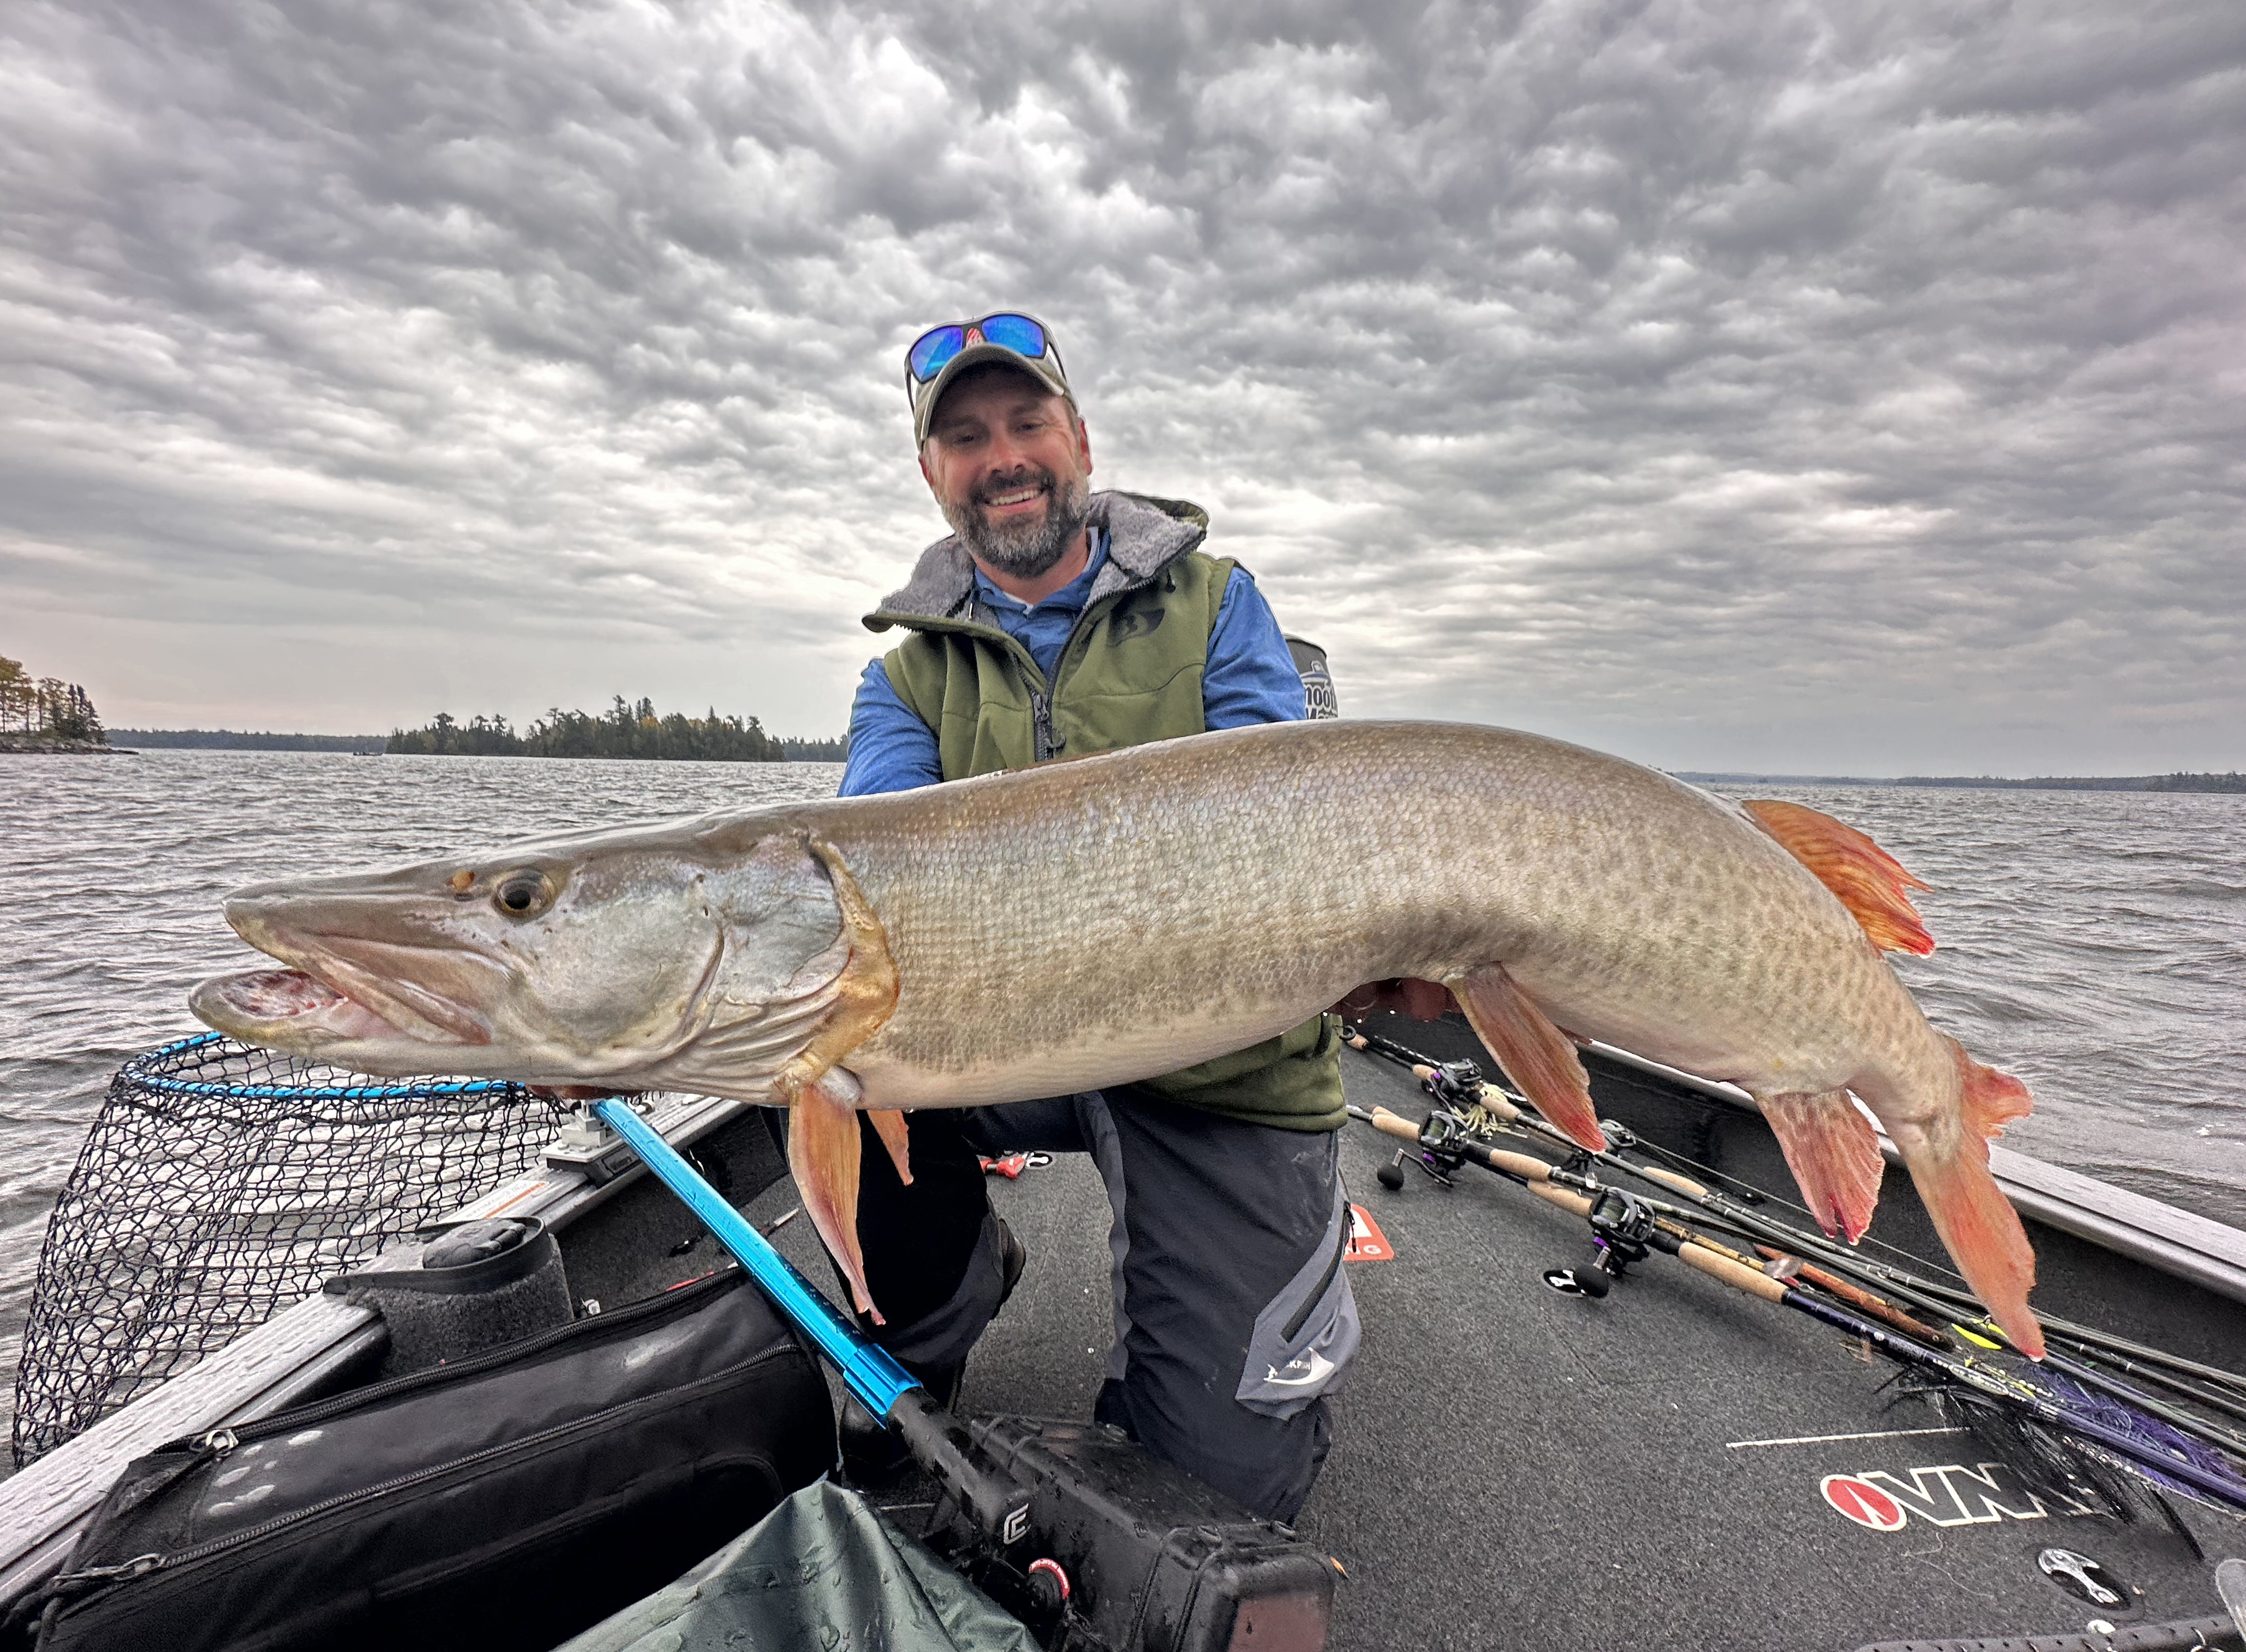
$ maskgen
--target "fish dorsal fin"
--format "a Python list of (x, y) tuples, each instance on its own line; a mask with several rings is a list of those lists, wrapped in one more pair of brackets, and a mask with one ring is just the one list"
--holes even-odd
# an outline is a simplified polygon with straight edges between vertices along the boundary
[(1749, 800), (1740, 805), (1761, 828), (1821, 881), (1848, 910), (1876, 947), (1884, 951), (1903, 951), (1923, 955), (1935, 951), (1935, 942), (1906, 892), (1931, 887), (1911, 874), (1865, 834), (1820, 812), (1798, 804), (1777, 800)]

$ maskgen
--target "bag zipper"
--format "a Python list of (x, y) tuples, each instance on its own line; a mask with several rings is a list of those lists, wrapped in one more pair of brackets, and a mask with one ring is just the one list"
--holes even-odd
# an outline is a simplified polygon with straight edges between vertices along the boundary
[(160, 1445), (152, 1456), (186, 1449), (199, 1459), (207, 1455), (222, 1458), (240, 1445), (289, 1431), (424, 1387), (432, 1388), (545, 1352), (554, 1345), (576, 1336), (626, 1332), (643, 1320), (659, 1318), (746, 1276), (738, 1268), (727, 1268), (708, 1278), (621, 1309), (574, 1322), (456, 1362), (353, 1390), (341, 1395), (235, 1426), (222, 1426)]
[(800, 1351), (793, 1345), (766, 1350), (750, 1359), (677, 1388), (663, 1390), (523, 1438), (337, 1495), (237, 1532), (167, 1554), (148, 1553), (117, 1565), (60, 1574), (51, 1580), (50, 1591), (98, 1594), (116, 1585), (204, 1560), (326, 1513), (476, 1466), (510, 1454), (527, 1451), (612, 1425), (620, 1413), (679, 1398), (736, 1379), (740, 1374), (784, 1353)]

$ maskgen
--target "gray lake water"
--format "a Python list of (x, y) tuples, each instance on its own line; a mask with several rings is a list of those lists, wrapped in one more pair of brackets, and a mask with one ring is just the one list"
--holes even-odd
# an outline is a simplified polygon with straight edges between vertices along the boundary
[[(652, 764), (179, 751), (111, 758), (0, 757), (0, 1374), (12, 1374), (44, 1221), (114, 1069), (133, 1054), (199, 1029), (183, 1008), (186, 991), (203, 976), (255, 958), (222, 922), (220, 899), (234, 885), (276, 875), (394, 862), (536, 833), (832, 793), (840, 765)], [(1981, 1059), (2019, 1073), (2037, 1091), (2037, 1112), (2009, 1133), (2009, 1145), (2241, 1227), (2246, 1221), (2246, 796), (1763, 786), (1864, 828), (1936, 889), (1919, 901), (1942, 949), (1897, 964), (1933, 1019)]]

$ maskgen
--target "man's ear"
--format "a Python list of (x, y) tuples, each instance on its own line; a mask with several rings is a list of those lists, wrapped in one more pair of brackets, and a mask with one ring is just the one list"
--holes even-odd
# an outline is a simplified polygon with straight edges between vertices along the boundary
[(1088, 438), (1088, 427), (1079, 414), (1076, 421), (1076, 433), (1079, 452), (1079, 464), (1084, 473), (1089, 475), (1093, 468)]
[(933, 494), (936, 493), (936, 485), (926, 456), (926, 446), (924, 442), (918, 453), (918, 463), (921, 472)]

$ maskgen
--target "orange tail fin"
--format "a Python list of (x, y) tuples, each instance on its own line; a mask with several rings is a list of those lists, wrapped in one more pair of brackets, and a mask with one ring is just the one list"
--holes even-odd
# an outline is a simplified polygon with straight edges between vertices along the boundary
[(1852, 1103), (1845, 1089), (1817, 1093), (1785, 1094), (1757, 1098), (1765, 1118), (1772, 1127), (1814, 1216), (1829, 1236), (1842, 1236), (1854, 1244), (1868, 1227), (1879, 1195), (1884, 1165), (1872, 1124)]
[(1601, 1152), (1606, 1146), (1583, 1069), (1573, 1043), (1516, 984), (1501, 964), (1490, 964), (1444, 982), (1460, 1004), (1471, 1026), (1546, 1119), (1587, 1149)]
[(1935, 951), (1935, 942), (1906, 892), (1931, 887), (1909, 872), (1868, 836), (1821, 812), (1800, 805), (1777, 800), (1752, 800), (1741, 804), (1759, 826), (1820, 880), (1848, 908), (1875, 946), (1885, 951), (1905, 951), (1923, 955)]

